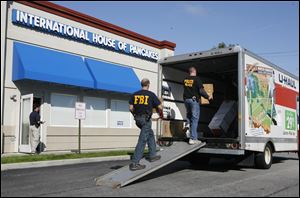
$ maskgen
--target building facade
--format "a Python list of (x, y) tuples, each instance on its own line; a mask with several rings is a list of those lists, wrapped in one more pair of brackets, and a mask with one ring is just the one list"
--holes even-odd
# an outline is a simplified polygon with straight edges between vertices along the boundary
[[(75, 102), (86, 102), (86, 119), (82, 121), (81, 146), (82, 150), (126, 149), (135, 147), (139, 132), (128, 109), (128, 100), (131, 93), (140, 89), (140, 80), (145, 77), (151, 80), (150, 91), (158, 93), (158, 66), (157, 61), (165, 57), (174, 55), (175, 44), (168, 41), (158, 41), (64, 7), (48, 2), (13, 1), (5, 2), (1, 1), (1, 8), (1, 141), (1, 149), (3, 153), (29, 152), (29, 115), (34, 104), (41, 104), (41, 119), (47, 122), (41, 127), (41, 141), (45, 146), (45, 152), (71, 151), (78, 149), (78, 122), (75, 118)], [(153, 122), (153, 127), (155, 131), (157, 123)]]

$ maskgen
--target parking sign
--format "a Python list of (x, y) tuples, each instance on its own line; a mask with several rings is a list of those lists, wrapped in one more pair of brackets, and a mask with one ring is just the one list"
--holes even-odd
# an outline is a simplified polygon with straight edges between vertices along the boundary
[(75, 107), (75, 119), (84, 120), (85, 120), (86, 116), (86, 103), (78, 102), (76, 102)]

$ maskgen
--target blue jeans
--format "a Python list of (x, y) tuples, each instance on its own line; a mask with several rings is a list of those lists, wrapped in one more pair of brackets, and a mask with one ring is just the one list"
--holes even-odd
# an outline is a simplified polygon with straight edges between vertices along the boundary
[(139, 137), (132, 160), (133, 163), (138, 164), (141, 159), (142, 159), (146, 143), (148, 144), (149, 152), (149, 157), (153, 157), (156, 156), (156, 145), (154, 133), (151, 127), (152, 127), (152, 124), (151, 119), (147, 119), (147, 116), (136, 116), (135, 118), (136, 124), (141, 130)]
[(187, 120), (187, 124), (191, 125), (190, 126), (191, 139), (196, 140), (198, 139), (198, 135), (197, 131), (200, 114), (200, 106), (197, 100), (190, 99), (186, 99), (185, 101), (185, 105), (187, 114), (186, 118)]

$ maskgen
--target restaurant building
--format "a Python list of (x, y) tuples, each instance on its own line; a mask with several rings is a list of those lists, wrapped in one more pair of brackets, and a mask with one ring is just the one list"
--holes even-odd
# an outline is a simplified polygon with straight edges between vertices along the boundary
[[(41, 104), (41, 119), (47, 122), (41, 127), (41, 141), (45, 146), (45, 152), (73, 151), (78, 149), (78, 121), (75, 117), (75, 102), (86, 102), (86, 119), (82, 120), (81, 147), (85, 151), (112, 149), (129, 149), (135, 147), (139, 133), (132, 116), (128, 109), (128, 101), (130, 94), (140, 89), (140, 80), (145, 77), (151, 80), (150, 91), (158, 93), (158, 66), (157, 61), (165, 57), (174, 55), (175, 44), (168, 41), (159, 41), (125, 29), (101, 20), (49, 2), (41, 1), (1, 1), (1, 149), (2, 153), (30, 152), (29, 139), (29, 116), (34, 104)], [(153, 121), (153, 127), (155, 132), (157, 123)]]

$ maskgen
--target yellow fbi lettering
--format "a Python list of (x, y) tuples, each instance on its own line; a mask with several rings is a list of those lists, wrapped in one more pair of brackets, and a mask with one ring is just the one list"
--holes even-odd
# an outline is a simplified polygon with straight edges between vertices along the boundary
[(184, 83), (186, 87), (192, 87), (193, 85), (194, 80), (190, 80), (186, 79), (185, 81), (184, 79)]
[(149, 97), (150, 96), (138, 95), (134, 95), (134, 104), (139, 104), (148, 105)]

